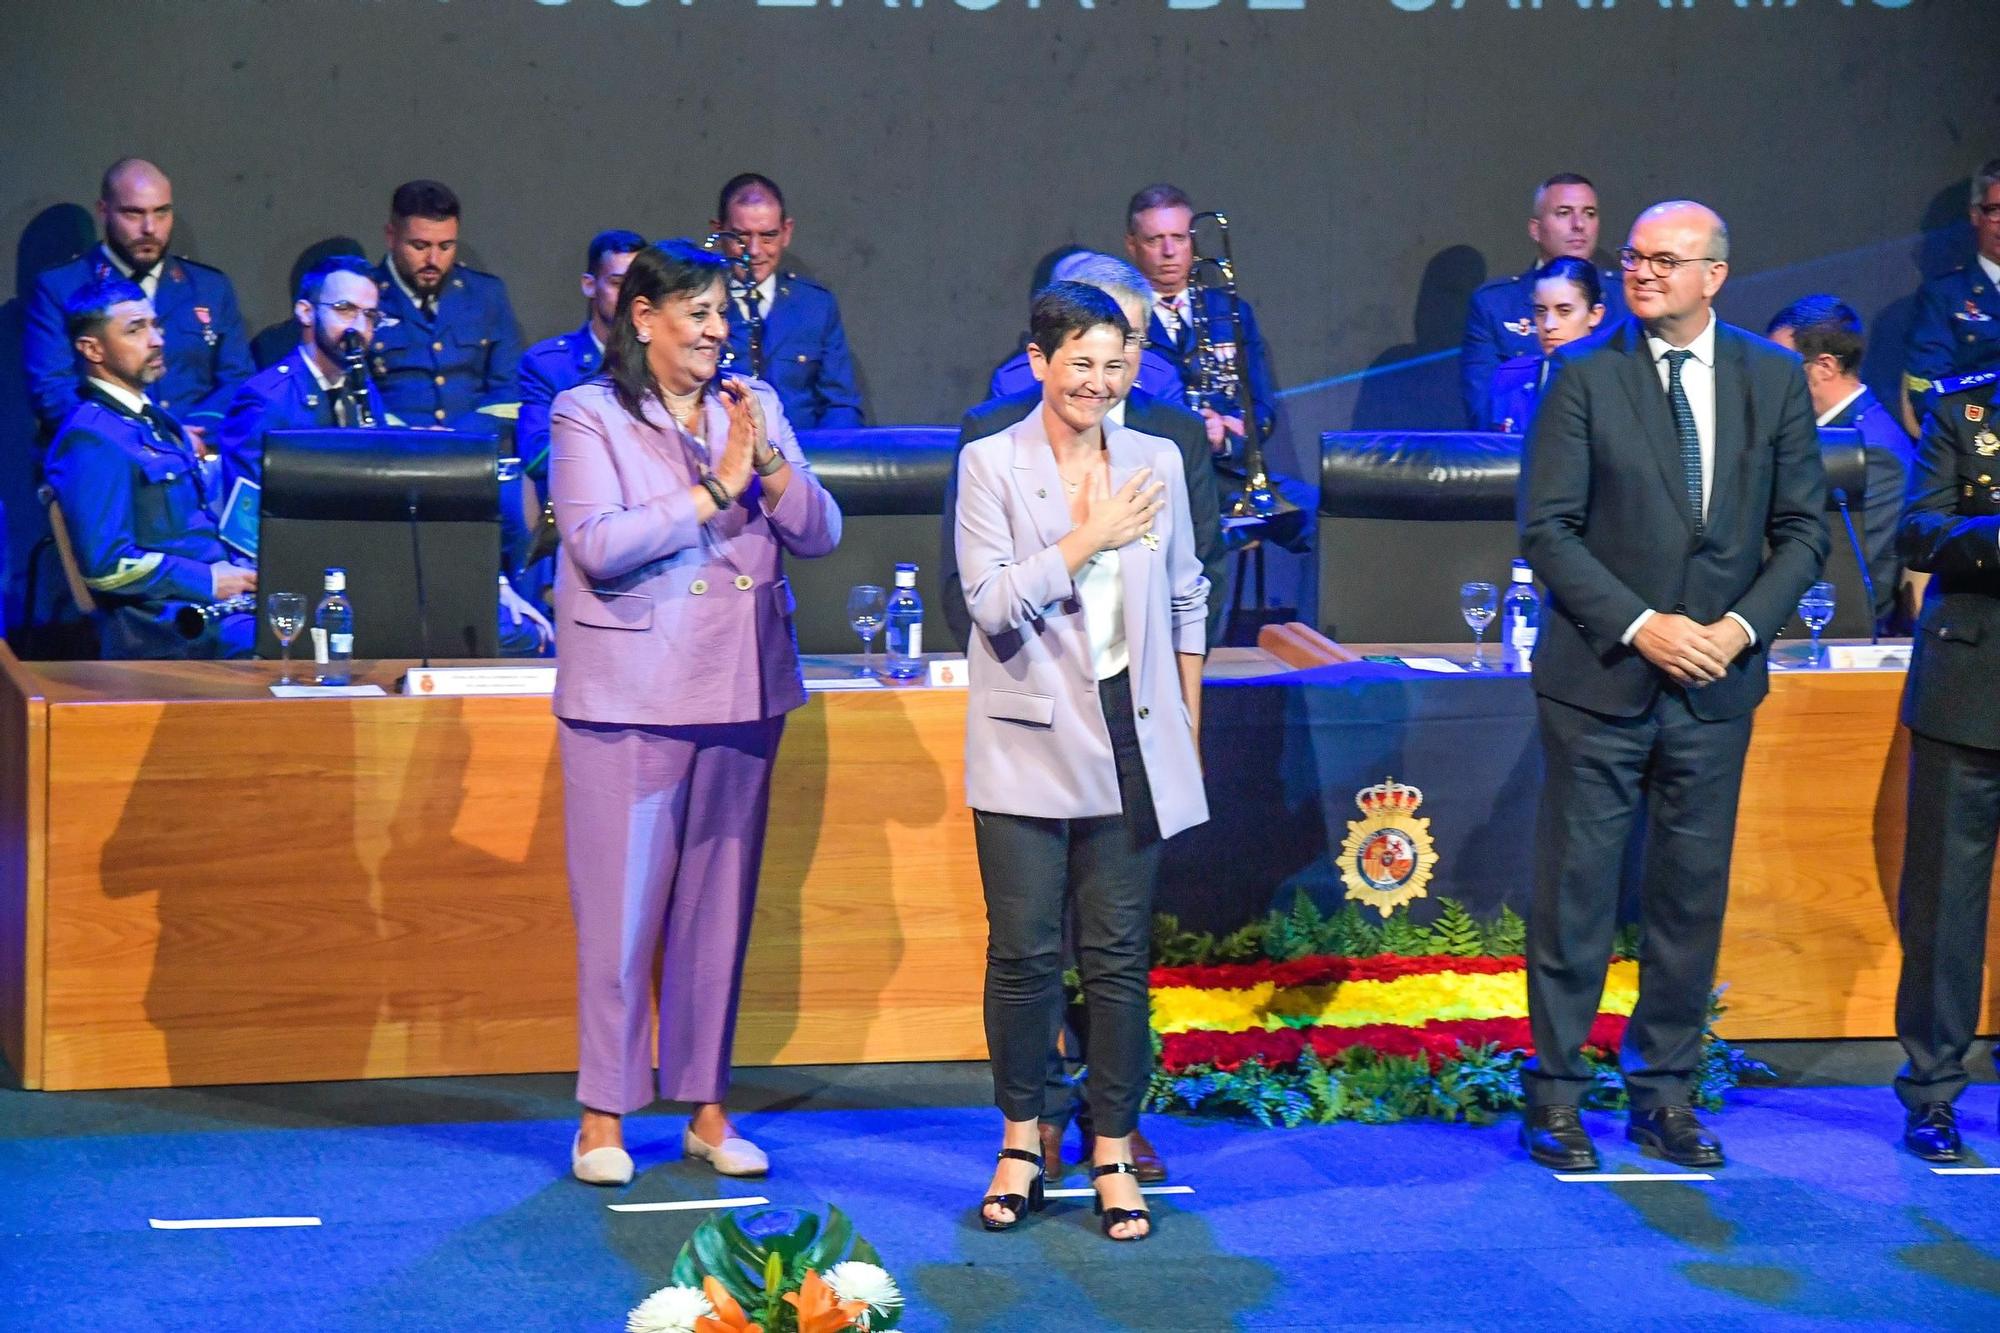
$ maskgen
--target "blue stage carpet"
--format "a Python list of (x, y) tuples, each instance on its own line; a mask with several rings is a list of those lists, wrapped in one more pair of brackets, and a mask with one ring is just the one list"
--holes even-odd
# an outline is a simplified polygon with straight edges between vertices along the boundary
[[(880, 1249), (912, 1300), (906, 1329), (1078, 1330), (1591, 1329), (2000, 1328), (2000, 1175), (1942, 1177), (1894, 1146), (1900, 1111), (1879, 1084), (1746, 1090), (1716, 1122), (1733, 1161), (1710, 1183), (1561, 1184), (1515, 1151), (1512, 1124), (1480, 1129), (1425, 1124), (1262, 1131), (1229, 1122), (1151, 1116), (1146, 1123), (1189, 1195), (1155, 1199), (1160, 1233), (1140, 1246), (1100, 1238), (1086, 1200), (1061, 1201), (1010, 1235), (980, 1233), (971, 1207), (984, 1187), (998, 1133), (981, 1066), (742, 1071), (739, 1122), (777, 1164), (768, 1182), (727, 1182), (678, 1159), (678, 1115), (634, 1117), (629, 1134), (642, 1174), (627, 1191), (599, 1191), (568, 1180), (569, 1079), (548, 1077), (82, 1094), (0, 1093), (0, 1327), (42, 1330), (611, 1330), (657, 1284), (702, 1213), (612, 1214), (607, 1203), (765, 1194), (778, 1204), (839, 1204)], [(245, 1231), (155, 1231), (148, 1219), (316, 1215), (318, 1228)], [(1970, 1141), (2000, 1163), (1992, 1085), (1964, 1099)], [(1665, 1171), (1625, 1148), (1620, 1119), (1590, 1116), (1610, 1170)]]

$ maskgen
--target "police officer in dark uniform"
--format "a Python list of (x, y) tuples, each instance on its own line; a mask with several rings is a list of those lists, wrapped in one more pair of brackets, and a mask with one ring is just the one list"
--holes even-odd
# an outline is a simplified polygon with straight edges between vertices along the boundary
[(835, 297), (826, 288), (780, 266), (793, 237), (793, 222), (778, 186), (767, 177), (744, 172), (723, 185), (711, 230), (728, 234), (723, 249), (749, 271), (747, 284), (739, 271), (732, 271), (729, 338), (724, 365), (735, 372), (762, 378), (774, 387), (794, 429), (859, 427), (865, 423), (844, 330)]
[[(1147, 345), (1173, 361), (1187, 391), (1187, 406), (1203, 416), (1212, 450), (1220, 457), (1237, 458), (1244, 430), (1237, 375), (1247, 374), (1259, 441), (1268, 439), (1276, 425), (1276, 394), (1267, 350), (1250, 303), (1239, 298), (1243, 328), (1242, 346), (1237, 346), (1229, 298), (1211, 286), (1202, 288), (1199, 310), (1189, 284), (1193, 266), (1192, 205), (1188, 195), (1173, 184), (1155, 184), (1138, 191), (1127, 204), (1125, 244), (1129, 255), (1153, 288), (1154, 299), (1147, 326)], [(1199, 353), (1204, 327), (1225, 372), (1204, 392)]]
[(614, 229), (598, 233), (590, 242), (581, 287), (589, 312), (582, 328), (538, 342), (523, 355), (518, 368), (520, 408), (515, 441), (527, 474), (545, 486), (550, 433), (550, 405), (558, 394), (598, 374), (625, 272), (633, 255), (647, 246), (644, 238), (633, 231)]
[[(233, 487), (239, 480), (261, 485), (265, 438), (271, 431), (319, 428), (366, 428), (388, 424), (386, 404), (366, 369), (350, 372), (344, 341), (351, 338), (365, 368), (368, 345), (381, 319), (376, 275), (364, 259), (337, 255), (318, 264), (302, 278), (293, 311), (300, 330), (300, 345), (288, 356), (251, 378), (237, 393), (221, 430), (221, 448), (225, 486)], [(498, 578), (499, 647), (504, 656), (536, 656), (553, 645), (553, 631), (544, 617), (513, 587), (508, 576), (519, 571), (511, 564)], [(519, 551), (527, 541), (518, 493), (503, 487), (501, 509), (502, 553)]]
[(85, 284), (108, 278), (126, 278), (136, 283), (155, 309), (165, 340), (165, 373), (151, 389), (156, 407), (172, 413), (196, 437), (217, 425), (233, 392), (253, 371), (245, 329), (231, 282), (221, 271), (169, 253), (174, 217), (171, 183), (154, 164), (129, 157), (112, 165), (103, 176), (97, 207), (104, 240), (80, 258), (43, 272), (37, 279), (25, 312), (24, 367), (37, 414), (45, 430), (53, 431), (76, 404), (85, 372), (66, 329), (66, 303)]
[(1973, 177), (1969, 216), (1976, 240), (1976, 255), (1970, 264), (1925, 283), (1918, 293), (1916, 311), (1908, 336), (1904, 385), (1915, 402), (1939, 380), (2000, 366), (2000, 157), (1986, 162)]
[[(1477, 430), (1487, 422), (1495, 371), (1504, 362), (1541, 354), (1532, 307), (1536, 274), (1552, 260), (1567, 256), (1590, 262), (1598, 241), (1600, 220), (1597, 194), (1588, 177), (1566, 171), (1550, 177), (1535, 190), (1527, 231), (1538, 252), (1535, 262), (1520, 274), (1493, 279), (1478, 288), (1470, 298), (1460, 357), (1461, 389), (1467, 421)], [(1616, 326), (1626, 314), (1620, 275), (1602, 271), (1599, 276), (1605, 306), (1604, 327)]]
[(1863, 496), (1848, 497), (1859, 529), (1873, 587), (1875, 620), (1883, 632), (1907, 632), (1907, 625), (1895, 629), (1902, 573), (1896, 538), (1916, 449), (1900, 423), (1861, 381), (1858, 372), (1865, 349), (1862, 320), (1853, 308), (1830, 294), (1805, 296), (1778, 313), (1767, 326), (1767, 336), (1801, 356), (1818, 428), (1856, 429), (1862, 436), (1866, 464)]
[(516, 374), (521, 355), (518, 327), (502, 280), (456, 262), (461, 208), (457, 195), (440, 182), (417, 179), (397, 188), (385, 230), (389, 253), (375, 271), (382, 313), (372, 359), (375, 380), (395, 422), (413, 427), (438, 426), (498, 435), (499, 421), (514, 419), (520, 405)]
[(165, 333), (141, 287), (125, 278), (93, 279), (71, 295), (64, 312), (78, 354), (89, 369), (78, 401), (60, 427), (46, 457), (46, 475), (57, 497), (83, 579), (96, 595), (102, 657), (111, 658), (248, 657), (255, 633), (255, 614), (248, 609), (212, 618), (197, 639), (187, 639), (173, 626), (177, 613), (191, 606), (206, 606), (256, 591), (256, 571), (237, 562), (220, 540), (214, 506), (193, 445), (175, 420), (149, 399), (147, 389), (166, 375)]
[(1991, 879), (2000, 819), (2000, 705), (1993, 688), (2000, 675), (2000, 425), (1996, 420), (1998, 369), (1937, 381), (1929, 398), (1898, 545), (1907, 565), (1932, 575), (1919, 619), (1900, 717), (1911, 733), (1910, 779), (1898, 922), (1903, 954), (1895, 1023), (1908, 1059), (1894, 1086), (1906, 1110), (1905, 1145), (1928, 1161), (1956, 1161), (1964, 1153), (1954, 1104), (1969, 1082), (1964, 1059), (1978, 1028)]

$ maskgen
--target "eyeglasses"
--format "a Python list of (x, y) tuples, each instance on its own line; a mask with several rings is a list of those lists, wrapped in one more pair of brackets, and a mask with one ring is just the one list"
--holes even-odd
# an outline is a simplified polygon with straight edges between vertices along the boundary
[(352, 302), (342, 301), (335, 303), (315, 303), (319, 308), (329, 310), (344, 320), (352, 320), (358, 315), (372, 328), (380, 327), (383, 316), (379, 308), (363, 308)]
[(1685, 258), (1669, 254), (1644, 254), (1628, 246), (1620, 249), (1617, 254), (1620, 265), (1626, 272), (1637, 272), (1643, 263), (1654, 277), (1669, 278), (1682, 266), (1693, 263), (1715, 264), (1724, 261), (1708, 257)]
[(1989, 221), (2000, 220), (2000, 202), (1994, 203), (1983, 203), (1975, 205), (1975, 210), (1984, 218)]

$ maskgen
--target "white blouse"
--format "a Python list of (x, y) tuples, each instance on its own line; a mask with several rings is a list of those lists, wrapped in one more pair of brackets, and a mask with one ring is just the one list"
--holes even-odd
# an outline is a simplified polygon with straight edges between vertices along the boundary
[(1120, 559), (1117, 550), (1106, 550), (1093, 555), (1078, 572), (1075, 583), (1083, 608), (1085, 626), (1092, 657), (1094, 680), (1105, 680), (1127, 670), (1130, 662), (1124, 623), (1124, 600)]

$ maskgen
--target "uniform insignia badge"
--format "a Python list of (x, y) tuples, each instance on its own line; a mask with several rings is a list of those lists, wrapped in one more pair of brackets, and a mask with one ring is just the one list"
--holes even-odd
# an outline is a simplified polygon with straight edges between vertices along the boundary
[(1990, 322), (1992, 317), (1981, 310), (1975, 302), (1969, 299), (1964, 302), (1964, 307), (1960, 312), (1955, 312), (1954, 317), (1964, 322)]
[(1161, 539), (1156, 532), (1149, 531), (1141, 535), (1140, 541), (1149, 551), (1159, 551), (1161, 544)]
[(1516, 336), (1526, 337), (1532, 335), (1534, 331), (1532, 317), (1524, 317), (1517, 320), (1505, 321), (1502, 326), (1505, 331)]
[(217, 344), (217, 335), (212, 325), (211, 308), (204, 306), (195, 306), (192, 311), (202, 327), (202, 335), (205, 343), (211, 347)]
[(305, 401), (307, 406), (316, 407), (319, 402), (318, 395), (309, 393)]
[(1413, 817), (1424, 800), (1421, 790), (1387, 777), (1384, 782), (1359, 790), (1355, 800), (1364, 817), (1351, 822), (1338, 860), (1348, 899), (1357, 900), (1388, 918), (1396, 908), (1424, 896), (1439, 859), (1429, 832), (1430, 819)]
[(1985, 419), (1985, 406), (1978, 404), (1967, 404), (1964, 411), (1967, 422), (1978, 423)]
[(2000, 435), (1996, 435), (1991, 429), (1980, 433), (1974, 437), (1975, 452), (1982, 456), (1989, 457), (2000, 455)]

